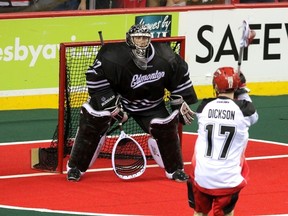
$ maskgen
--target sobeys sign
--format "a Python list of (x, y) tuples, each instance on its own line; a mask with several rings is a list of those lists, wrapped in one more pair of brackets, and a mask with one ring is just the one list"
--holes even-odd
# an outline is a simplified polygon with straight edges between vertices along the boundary
[[(118, 38), (122, 38), (125, 33), (125, 25), (120, 25), (127, 20), (120, 16), (106, 16), (105, 22), (101, 21), (104, 17), (82, 17), (75, 17), (41, 18), (10, 20), (1, 20), (0, 25), (2, 30), (0, 34), (1, 39), (0, 44), (0, 65), (1, 71), (0, 90), (5, 90), (45, 88), (58, 87), (58, 70), (59, 42), (86, 41), (98, 40), (99, 36), (97, 35), (99, 30), (103, 31), (107, 39)], [(112, 33), (109, 27), (115, 22), (120, 24), (114, 25)]]
[[(83, 16), (56, 17), (12, 19), (4, 19), (0, 20), (0, 56), (1, 79), (0, 80), (0, 100), (5, 97), (5, 101), (11, 96), (19, 96), (23, 103), (23, 97), (29, 95), (46, 94), (57, 93), (59, 72), (59, 43), (64, 42), (93, 41), (99, 41), (99, 36), (98, 32), (102, 30), (104, 40), (124, 39), (127, 31), (133, 24), (141, 20), (148, 25), (153, 26), (153, 31), (155, 31), (155, 37), (168, 36), (172, 35), (176, 36), (178, 23), (178, 13), (174, 13), (164, 14), (158, 13), (153, 15), (133, 14), (97, 15)], [(3, 105), (0, 109), (16, 109), (21, 107), (16, 107), (12, 104), (7, 107)], [(8, 104), (6, 102), (0, 104)], [(39, 107), (46, 107), (44, 105)]]
[(56, 55), (60, 47), (56, 44), (49, 44), (43, 45), (41, 44), (36, 47), (32, 45), (27, 45), (29, 46), (22, 45), (20, 41), (20, 37), (16, 37), (13, 45), (9, 45), (0, 50), (1, 57), (0, 59), (4, 61), (4, 62), (19, 61), (26, 61), (29, 57), (30, 61), (31, 62), (27, 62), (29, 67), (34, 67), (40, 55), (41, 56), (47, 60), (56, 58)]

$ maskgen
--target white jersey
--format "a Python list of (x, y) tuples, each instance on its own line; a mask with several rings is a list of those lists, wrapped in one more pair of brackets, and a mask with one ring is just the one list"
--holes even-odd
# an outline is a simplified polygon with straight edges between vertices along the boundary
[(234, 100), (224, 97), (217, 97), (219, 98), (204, 99), (198, 108), (196, 114), (198, 121), (198, 137), (196, 142), (194, 155), (192, 160), (194, 180), (199, 187), (205, 190), (205, 192), (211, 190), (235, 188), (244, 182), (245, 180), (241, 174), (243, 167), (245, 149), (247, 145), (249, 135), (248, 128), (258, 120), (258, 115), (252, 103), (246, 100)]

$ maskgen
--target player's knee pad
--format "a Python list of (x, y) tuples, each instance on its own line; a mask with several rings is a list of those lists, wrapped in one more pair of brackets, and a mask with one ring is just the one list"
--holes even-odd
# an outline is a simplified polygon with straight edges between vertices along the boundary
[(92, 108), (88, 103), (84, 103), (81, 109), (79, 125), (74, 144), (72, 148), (68, 165), (70, 167), (77, 167), (81, 172), (85, 172), (94, 162), (98, 156), (104, 143), (106, 137), (106, 133), (110, 126), (111, 118), (111, 113), (108, 111), (97, 111)]
[(166, 172), (172, 173), (178, 169), (183, 169), (182, 153), (180, 146), (180, 140), (178, 132), (179, 115), (179, 111), (175, 110), (171, 115), (166, 118), (155, 118), (151, 120), (150, 125), (150, 133), (156, 141), (161, 155)]

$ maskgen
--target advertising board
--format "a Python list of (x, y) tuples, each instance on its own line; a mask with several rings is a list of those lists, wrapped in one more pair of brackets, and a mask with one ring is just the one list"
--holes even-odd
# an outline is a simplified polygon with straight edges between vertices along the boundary
[(99, 15), (95, 14), (84, 14), (72, 16), (31, 17), (31, 18), (0, 19), (0, 66), (1, 70), (0, 89), (0, 110), (47, 108), (58, 108), (59, 46), (60, 42), (99, 41), (98, 31), (102, 31), (104, 40), (124, 39), (127, 31), (133, 23), (143, 23), (150, 27), (153, 37), (182, 36), (186, 37), (185, 59), (188, 63), (190, 68), (190, 75), (200, 99), (211, 94), (211, 74), (220, 66), (232, 66), (237, 67), (237, 62), (240, 38), (242, 33), (241, 26), (244, 19), (250, 23), (250, 27), (256, 31), (256, 36), (253, 42), (245, 52), (242, 67), (254, 95), (271, 95), (288, 94), (288, 24), (287, 19), (288, 7), (281, 8), (265, 8), (202, 10), (171, 12), (155, 12)]

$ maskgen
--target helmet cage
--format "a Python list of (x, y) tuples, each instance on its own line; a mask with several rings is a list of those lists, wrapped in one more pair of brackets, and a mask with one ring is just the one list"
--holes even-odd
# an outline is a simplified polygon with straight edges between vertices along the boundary
[[(147, 49), (151, 41), (151, 33), (149, 28), (142, 24), (135, 24), (137, 25), (133, 25), (126, 34), (126, 42), (130, 48), (131, 47), (133, 49)], [(133, 37), (135, 37), (136, 36), (142, 37), (146, 37), (148, 38), (148, 42), (146, 46), (139, 46), (136, 44), (135, 43)]]
[[(132, 43), (133, 43), (136, 49), (140, 49), (144, 50), (142, 49), (147, 49), (151, 41), (151, 34), (147, 33), (135, 33), (130, 35)], [(134, 41), (134, 37), (147, 37), (148, 39), (146, 46), (138, 46)]]
[[(148, 48), (151, 42), (151, 34), (150, 30), (146, 25), (142, 24), (135, 24), (137, 25), (133, 25), (126, 34), (126, 42), (128, 46), (132, 49), (131, 54), (133, 60), (137, 67), (142, 70), (146, 70), (147, 69), (148, 57), (147, 59), (148, 52)], [(136, 44), (135, 45), (134, 37), (147, 37), (148, 39), (147, 44), (144, 45), (146, 46), (140, 46)]]

